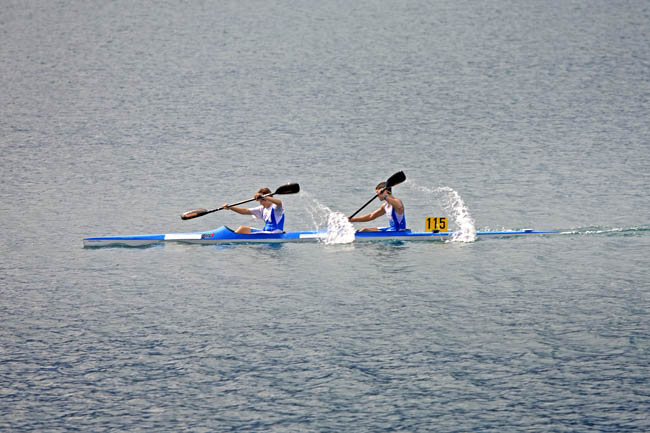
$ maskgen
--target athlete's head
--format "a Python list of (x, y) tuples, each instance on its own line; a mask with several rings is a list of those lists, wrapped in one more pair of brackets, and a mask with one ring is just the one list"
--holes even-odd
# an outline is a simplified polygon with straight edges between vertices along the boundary
[(266, 195), (271, 194), (271, 190), (269, 188), (265, 187), (264, 188), (260, 188), (256, 194), (254, 196), (256, 200), (266, 208), (268, 208), (272, 203), (264, 197), (262, 196)]
[(386, 193), (390, 194), (392, 193), (391, 188), (386, 188), (386, 182), (380, 182), (376, 187), (376, 192), (380, 199), (380, 200), (384, 200), (383, 199), (381, 192), (385, 190)]

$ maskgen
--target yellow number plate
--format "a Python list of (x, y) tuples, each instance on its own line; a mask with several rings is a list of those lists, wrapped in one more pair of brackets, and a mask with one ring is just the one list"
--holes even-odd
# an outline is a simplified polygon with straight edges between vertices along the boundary
[(448, 228), (447, 219), (446, 217), (427, 217), (425, 225), (425, 232), (447, 232)]

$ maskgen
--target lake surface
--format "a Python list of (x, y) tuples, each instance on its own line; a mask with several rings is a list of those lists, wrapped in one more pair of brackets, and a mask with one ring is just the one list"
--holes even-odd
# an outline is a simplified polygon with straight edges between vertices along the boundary
[[(350, 431), (650, 431), (650, 18), (648, 1), (382, 1), (62, 2), (8, 0), (0, 9), (0, 123), (2, 230), (0, 269), (0, 431)], [(187, 221), (178, 218), (184, 210), (245, 200), (259, 188), (299, 182), (302, 193), (284, 197), (287, 231), (324, 229), (371, 199), (375, 185), (401, 169), (408, 179), (393, 191), (405, 203), (408, 227), (421, 232), (427, 216), (448, 216), (452, 229), (468, 235), (447, 243), (398, 242), (216, 246), (170, 245), (148, 248), (83, 249), (86, 236), (198, 231), (254, 223), (250, 218), (224, 211)], [(561, 229), (558, 235), (473, 239), (473, 230)], [(355, 228), (387, 224), (384, 218)]]

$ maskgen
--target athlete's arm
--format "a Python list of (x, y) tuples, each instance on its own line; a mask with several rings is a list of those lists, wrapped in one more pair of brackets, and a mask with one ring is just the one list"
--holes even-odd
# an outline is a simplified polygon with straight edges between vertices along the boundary
[(403, 204), (401, 200), (395, 197), (394, 197), (390, 194), (386, 194), (385, 199), (393, 208), (396, 212), (396, 213), (401, 214), (400, 215), (404, 213), (404, 208)]
[(350, 223), (351, 222), (364, 222), (371, 221), (379, 217), (380, 216), (385, 214), (385, 210), (383, 206), (380, 207), (380, 208), (372, 212), (362, 216), (358, 217), (349, 218)]
[(227, 202), (226, 204), (223, 205), (223, 207), (227, 209), (243, 215), (250, 215), (252, 214), (249, 209), (245, 208), (238, 207), (234, 206), (228, 206)]
[(270, 196), (266, 196), (268, 197), (264, 197), (264, 198), (272, 203), (277, 205), (278, 207), (282, 207), (282, 202), (280, 199)]

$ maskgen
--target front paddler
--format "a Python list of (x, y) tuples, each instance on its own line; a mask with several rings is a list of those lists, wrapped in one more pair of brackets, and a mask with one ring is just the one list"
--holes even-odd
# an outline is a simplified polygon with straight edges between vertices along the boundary
[(365, 215), (357, 217), (349, 217), (349, 222), (365, 222), (374, 220), (384, 214), (389, 218), (390, 227), (363, 228), (359, 231), (363, 232), (374, 231), (395, 231), (406, 230), (406, 224), (404, 206), (400, 199), (392, 195), (391, 188), (386, 188), (386, 182), (381, 182), (375, 188), (378, 199), (384, 202), (378, 209)]
[(245, 234), (258, 233), (282, 233), (284, 224), (284, 210), (282, 201), (272, 196), (270, 188), (260, 188), (254, 195), (254, 199), (258, 201), (260, 205), (253, 208), (245, 208), (234, 206), (230, 206), (226, 203), (222, 207), (243, 215), (252, 215), (253, 218), (264, 221), (265, 225), (262, 230), (242, 225), (235, 230), (235, 233)]

